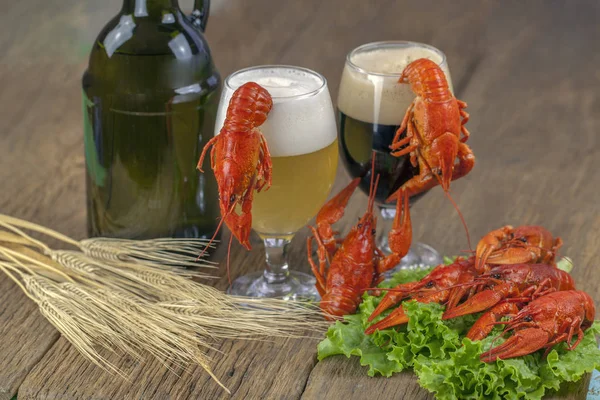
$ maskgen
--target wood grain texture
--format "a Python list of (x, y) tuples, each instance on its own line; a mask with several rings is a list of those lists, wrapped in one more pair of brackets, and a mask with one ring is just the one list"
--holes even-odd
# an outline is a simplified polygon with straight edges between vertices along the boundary
[(341, 399), (417, 399), (430, 400), (435, 398), (433, 394), (420, 387), (417, 383), (416, 375), (409, 371), (395, 374), (392, 378), (376, 377), (366, 378), (366, 367), (361, 367), (357, 358), (348, 359), (344, 356), (335, 356), (319, 362), (311, 374), (305, 390), (300, 399), (305, 400), (314, 400), (330, 398)]
[[(18, 2), (9, 14), (3, 13), (1, 24), (10, 28), (0, 41), (0, 81), (4, 89), (0, 92), (0, 147), (2, 154), (0, 165), (0, 177), (3, 193), (0, 197), (0, 212), (42, 224), (79, 238), (83, 238), (85, 231), (84, 186), (79, 79), (83, 67), (81, 55), (77, 65), (73, 59), (67, 60), (65, 56), (73, 43), (52, 38), (71, 38), (64, 13), (57, 13), (55, 7), (47, 2)], [(59, 337), (58, 333), (38, 312), (35, 306), (2, 274), (0, 280), (0, 327), (3, 339), (0, 343), (0, 399), (11, 399), (30, 370)], [(32, 24), (15, 23), (30, 16)], [(57, 17), (54, 23), (44, 19), (44, 15)], [(76, 6), (74, 1), (64, 6)]]
[(35, 305), (21, 292), (19, 288), (7, 279), (1, 279), (0, 284), (0, 339), (0, 392), (0, 400), (10, 400), (26, 376), (34, 366), (50, 348), (59, 336), (58, 332), (39, 314)]
[[(594, 50), (600, 36), (597, 3), (579, 1), (575, 7), (559, 2), (391, 1), (368, 2), (356, 0), (306, 1), (231, 0), (215, 2), (207, 34), (215, 61), (223, 77), (240, 68), (258, 64), (277, 63), (301, 65), (325, 74), (334, 102), (346, 52), (360, 44), (377, 40), (402, 39), (432, 43), (447, 54), (457, 96), (469, 103), (471, 145), (479, 161), (471, 174), (453, 184), (452, 193), (469, 225), (473, 240), (502, 224), (542, 224), (565, 240), (564, 252), (575, 260), (574, 280), (600, 304), (600, 284), (594, 262), (600, 255), (600, 187), (600, 177), (594, 173), (595, 161), (600, 160), (600, 102), (598, 98), (600, 55)], [(38, 222), (80, 239), (85, 235), (84, 166), (81, 128), (80, 79), (93, 36), (118, 9), (120, 1), (29, 0), (18, 2), (0, 17), (8, 32), (0, 38), (0, 147), (3, 155), (0, 159), (0, 212)], [(179, 372), (180, 378), (156, 363), (138, 363), (129, 359), (110, 358), (132, 374), (129, 382), (110, 376), (86, 361), (52, 329), (10, 281), (0, 275), (0, 400), (12, 397), (19, 387), (19, 399), (188, 399), (229, 397), (199, 368)], [(216, 375), (232, 390), (234, 398), (390, 398), (427, 399), (433, 396), (418, 387), (413, 374), (399, 374), (390, 379), (368, 378), (357, 360), (338, 356), (316, 363), (316, 340), (302, 340), (265, 342), (224, 342), (213, 356)], [(453, 208), (437, 188), (413, 206), (414, 239), (432, 244), (443, 253), (452, 254), (467, 248), (464, 232)], [(252, 252), (248, 253), (235, 243), (232, 256), (233, 276), (260, 269), (264, 260), (262, 245), (254, 234)], [(296, 268), (307, 271), (304, 228), (293, 241), (291, 258)], [(339, 228), (345, 232), (367, 204), (365, 195), (355, 195)], [(348, 178), (340, 165), (335, 188), (343, 187)], [(561, 398), (580, 398), (586, 389), (582, 386)], [(227, 287), (224, 268), (216, 287)], [(18, 24), (19, 18), (28, 18), (30, 24)], [(222, 247), (214, 258), (224, 260)]]

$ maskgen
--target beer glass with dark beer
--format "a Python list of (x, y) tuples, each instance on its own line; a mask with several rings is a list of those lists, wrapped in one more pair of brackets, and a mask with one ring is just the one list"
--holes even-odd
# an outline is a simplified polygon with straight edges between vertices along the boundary
[[(445, 55), (434, 47), (419, 43), (400, 41), (388, 41), (365, 44), (351, 51), (347, 56), (342, 76), (337, 100), (339, 115), (339, 144), (341, 157), (351, 177), (362, 177), (360, 188), (368, 194), (371, 174), (371, 158), (375, 154), (375, 171), (380, 177), (376, 198), (383, 219), (389, 222), (384, 225), (390, 227), (390, 222), (395, 217), (395, 203), (384, 203), (385, 199), (418, 173), (418, 167), (413, 167), (410, 162), (410, 156), (395, 157), (390, 154), (390, 145), (407, 109), (415, 97), (409, 85), (398, 83), (400, 74), (409, 63), (420, 58), (428, 58), (437, 63), (445, 73), (451, 90), (452, 86), (450, 75)], [(436, 265), (442, 262), (439, 253), (424, 243), (413, 243), (410, 251), (397, 268), (403, 268)], [(382, 235), (378, 245), (385, 252), (390, 252), (386, 232)], [(411, 198), (412, 205), (424, 192)]]

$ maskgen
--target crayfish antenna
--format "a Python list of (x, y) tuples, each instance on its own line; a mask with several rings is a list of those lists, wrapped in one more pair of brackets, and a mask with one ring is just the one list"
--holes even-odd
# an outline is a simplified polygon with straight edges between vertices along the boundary
[(373, 208), (375, 201), (375, 196), (380, 177), (380, 176), (378, 173), (374, 183), (374, 184), (371, 189), (372, 191), (368, 203), (368, 211), (372, 213)]
[[(466, 235), (469, 248), (468, 252), (474, 253), (474, 251), (472, 247), (470, 235), (466, 222), (463, 215), (458, 206), (450, 194), (449, 189), (447, 190), (443, 189), (443, 191), (445, 195), (452, 204), (455, 209), (456, 210), (458, 215), (465, 230)], [(443, 187), (442, 179), (437, 174), (433, 174), (438, 180), (441, 186)]]
[(231, 248), (233, 240), (234, 235), (231, 233), (229, 242), (228, 246), (227, 263), (227, 272), (228, 282), (231, 287), (232, 283), (230, 272), (230, 258)]
[(367, 209), (372, 212), (375, 201), (375, 199), (377, 188), (379, 182), (380, 174), (375, 177), (375, 162), (376, 152), (372, 150), (371, 171), (371, 176), (369, 188), (369, 193)]
[[(205, 247), (200, 254), (196, 259), (196, 262), (200, 260), (202, 256), (203, 256), (214, 241), (218, 233), (221, 228), (223, 223), (228, 215), (234, 211), (237, 201), (232, 204), (232, 205), (226, 215), (222, 216), (220, 221), (212, 237), (209, 242)], [(232, 232), (230, 238), (228, 247), (227, 260), (227, 273), (228, 279), (230, 286), (232, 282), (230, 274), (230, 256), (232, 241), (234, 236)]]
[[(437, 173), (433, 173), (433, 175), (438, 181), (438, 182), (443, 189), (445, 195), (450, 201), (457, 212), (464, 228), (466, 233), (468, 245), (470, 250), (468, 251), (473, 252), (472, 244), (471, 243), (470, 234), (465, 220), (463, 215), (455, 201), (453, 199), (449, 192), (449, 186), (446, 191), (446, 186), (441, 177)], [(428, 163), (427, 163), (425, 159), (425, 164), (432, 170)]]
[(200, 260), (214, 241), (218, 233), (221, 228), (225, 218), (221, 216), (221, 219), (215, 231), (215, 232), (211, 238), (208, 243), (197, 258), (196, 257), (196, 262)]
[(463, 215), (458, 206), (453, 199), (449, 192), (444, 190), (444, 192), (446, 196), (452, 204), (457, 212), (458, 214), (465, 231), (469, 248), (468, 252), (474, 253), (474, 251), (472, 247), (470, 235), (466, 222)]

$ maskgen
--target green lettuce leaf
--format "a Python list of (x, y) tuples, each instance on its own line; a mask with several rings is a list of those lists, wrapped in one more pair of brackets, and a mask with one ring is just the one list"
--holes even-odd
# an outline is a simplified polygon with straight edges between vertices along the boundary
[[(596, 323), (586, 331), (584, 338), (575, 350), (569, 351), (564, 343), (557, 346), (543, 360), (542, 351), (522, 357), (490, 363), (480, 362), (479, 355), (493, 346), (500, 345), (504, 339), (498, 338), (501, 328), (497, 326), (485, 340), (473, 342), (463, 337), (480, 314), (461, 317), (447, 321), (440, 320), (444, 309), (440, 304), (424, 304), (413, 301), (406, 301), (401, 305), (411, 320), (405, 326), (377, 331), (368, 337), (363, 331), (369, 324), (366, 320), (381, 300), (382, 296), (372, 296), (365, 294), (356, 314), (344, 317), (344, 322), (338, 321), (329, 328), (326, 338), (318, 345), (318, 360), (342, 354), (349, 358), (353, 356), (359, 357), (361, 365), (368, 367), (367, 372), (369, 376), (381, 375), (386, 377), (409, 368), (414, 370), (422, 387), (436, 394), (438, 399), (540, 399), (549, 390), (558, 390), (562, 382), (571, 382), (579, 380), (587, 373), (600, 368), (600, 353), (595, 336), (600, 334), (600, 322)], [(420, 279), (431, 270), (405, 270), (397, 273), (388, 280), (382, 283), (379, 287), (390, 287)], [(451, 263), (454, 258), (446, 258), (445, 263)], [(389, 314), (389, 310), (375, 321)]]

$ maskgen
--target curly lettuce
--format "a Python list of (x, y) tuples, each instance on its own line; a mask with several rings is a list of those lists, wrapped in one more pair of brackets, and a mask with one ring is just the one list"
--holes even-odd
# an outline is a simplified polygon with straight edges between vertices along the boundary
[[(382, 298), (365, 294), (356, 314), (345, 316), (343, 322), (338, 321), (329, 328), (327, 336), (318, 346), (318, 360), (342, 354), (349, 358), (353, 356), (359, 357), (361, 365), (368, 367), (367, 374), (371, 376), (380, 375), (388, 377), (397, 372), (412, 368), (421, 386), (434, 393), (438, 399), (541, 399), (547, 390), (558, 390), (561, 383), (577, 381), (595, 369), (600, 369), (600, 353), (595, 336), (600, 334), (600, 322), (596, 322), (585, 334), (584, 339), (574, 351), (568, 351), (564, 343), (557, 346), (543, 360), (541, 351), (522, 357), (488, 363), (479, 361), (479, 354), (490, 348), (495, 338), (494, 346), (503, 341), (497, 338), (501, 328), (496, 328), (485, 340), (472, 342), (464, 336), (479, 314), (466, 316), (447, 321), (440, 320), (445, 308), (438, 304), (424, 304), (413, 301), (405, 301), (402, 305), (410, 319), (406, 326), (378, 331), (368, 337), (363, 330), (368, 326), (367, 319)], [(397, 273), (379, 286), (388, 287), (421, 279), (430, 270), (405, 270)], [(389, 311), (376, 320), (383, 318)], [(447, 264), (453, 260), (446, 259)]]

